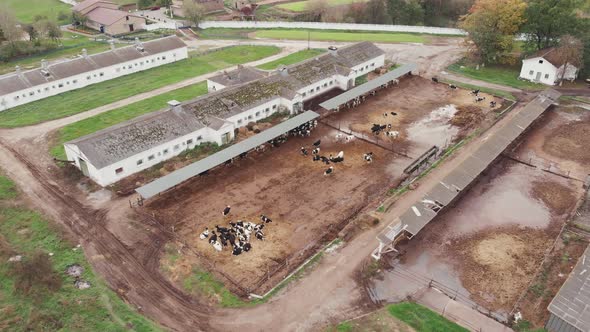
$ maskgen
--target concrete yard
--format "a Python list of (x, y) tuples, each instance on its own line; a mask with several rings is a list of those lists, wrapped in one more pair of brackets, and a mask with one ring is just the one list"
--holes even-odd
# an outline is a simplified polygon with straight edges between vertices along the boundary
[[(324, 115), (311, 137), (291, 139), (281, 146), (262, 153), (254, 153), (230, 166), (218, 168), (205, 177), (196, 178), (146, 204), (145, 209), (167, 227), (174, 225), (175, 232), (189, 248), (183, 248), (179, 257), (162, 256), (160, 264), (172, 280), (181, 283), (191, 272), (195, 266), (206, 267), (232, 290), (239, 294), (250, 292), (261, 294), (268, 290), (324, 244), (336, 237), (338, 232), (366, 207), (375, 208), (380, 200), (403, 179), (403, 169), (422, 153), (434, 145), (443, 146), (457, 140), (466, 129), (450, 125), (457, 108), (469, 106), (484, 114), (483, 119), (494, 116), (487, 102), (476, 104), (468, 90), (450, 90), (446, 85), (433, 83), (420, 77), (409, 77), (401, 80), (399, 85), (379, 92), (358, 107)], [(226, 226), (229, 221), (246, 220), (260, 223), (259, 214), (268, 215), (274, 221), (265, 227), (266, 241), (251, 240), (253, 251), (234, 257), (228, 248), (218, 254), (205, 240), (199, 240), (199, 235), (205, 227)], [(324, 176), (323, 172), (328, 166), (300, 153), (300, 146), (309, 146), (321, 138), (321, 155), (334, 155), (343, 150), (345, 162), (331, 165), (335, 167), (334, 175)], [(391, 130), (400, 131), (398, 140), (369, 134), (372, 123), (392, 124)], [(351, 142), (336, 138), (338, 125), (347, 133), (351, 129), (360, 137), (379, 143), (383, 147), (355, 137)], [(368, 152), (374, 152), (374, 162), (368, 165), (361, 156)], [(231, 214), (226, 218), (220, 214), (226, 204), (232, 206)]]
[[(520, 297), (529, 289), (546, 256), (556, 243), (562, 245), (558, 235), (584, 193), (582, 186), (590, 164), (587, 146), (588, 132), (590, 125), (590, 113), (581, 109), (558, 107), (552, 107), (532, 127), (513, 150), (507, 152), (478, 179), (477, 183), (463, 195), (457, 203), (434, 220), (415, 238), (399, 247), (403, 253), (400, 258), (390, 261), (391, 267), (384, 275), (383, 280), (375, 280), (374, 290), (380, 300), (397, 301), (415, 294), (428, 287), (428, 283), (433, 280), (451, 296), (471, 305), (477, 305), (484, 311), (490, 310), (498, 319), (507, 319)], [(528, 314), (539, 310), (525, 307), (533, 302), (529, 300), (517, 309)], [(549, 300), (558, 288), (558, 284), (546, 293)], [(570, 257), (575, 264), (577, 257)]]

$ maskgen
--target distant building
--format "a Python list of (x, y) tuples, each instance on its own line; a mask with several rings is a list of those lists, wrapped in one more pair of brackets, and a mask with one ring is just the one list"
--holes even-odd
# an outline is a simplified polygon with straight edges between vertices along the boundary
[(78, 89), (93, 84), (152, 68), (187, 58), (188, 52), (186, 44), (176, 36), (171, 36), (142, 43), (137, 40), (135, 45), (118, 48), (111, 42), (111, 50), (89, 56), (84, 49), (81, 55), (75, 59), (50, 64), (43, 59), (41, 68), (27, 71), (23, 71), (17, 66), (16, 72), (0, 76), (0, 111), (39, 100), (68, 91)]
[(73, 12), (86, 18), (84, 23), (87, 27), (112, 36), (120, 35), (130, 33), (143, 28), (146, 22), (145, 18), (131, 14), (129, 12), (120, 10), (118, 5), (112, 2), (103, 0), (85, 0), (72, 8)]
[(520, 74), (520, 78), (534, 82), (541, 83), (548, 85), (554, 85), (559, 83), (561, 79), (572, 81), (576, 79), (579, 69), (571, 64), (567, 64), (567, 70), (564, 63), (559, 58), (555, 48), (550, 48), (539, 51), (522, 61), (522, 66)]
[(222, 73), (208, 80), (209, 94), (181, 103), (169, 101), (169, 108), (143, 116), (77, 139), (64, 144), (67, 158), (98, 184), (104, 186), (117, 182), (127, 176), (141, 171), (173, 157), (204, 142), (213, 142), (222, 145), (234, 140), (234, 130), (245, 126), (250, 122), (256, 122), (278, 112), (299, 113), (304, 110), (303, 103), (336, 88), (346, 90), (354, 86), (356, 78), (382, 67), (384, 63), (384, 52), (372, 43), (364, 42), (337, 49), (333, 48), (325, 54), (288, 67), (282, 67), (273, 72), (264, 72), (250, 67), (240, 67), (236, 70)]
[(171, 7), (174, 15), (177, 16), (182, 17), (186, 16), (184, 14), (183, 7), (184, 1), (193, 1), (195, 2), (204, 8), (205, 13), (209, 13), (216, 12), (224, 10), (224, 0), (173, 0), (173, 3)]

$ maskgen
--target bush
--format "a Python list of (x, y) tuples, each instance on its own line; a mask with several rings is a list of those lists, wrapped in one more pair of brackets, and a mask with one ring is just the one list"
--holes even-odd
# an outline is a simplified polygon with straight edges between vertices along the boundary
[(58, 46), (52, 43), (34, 43), (27, 41), (18, 41), (12, 44), (5, 44), (0, 47), (0, 62), (8, 62), (16, 58), (28, 56), (37, 54), (49, 51), (56, 48)]
[(30, 258), (26, 257), (21, 262), (15, 262), (12, 271), (12, 273), (15, 278), (15, 291), (20, 294), (27, 295), (37, 295), (42, 292), (47, 291), (54, 292), (61, 288), (61, 278), (53, 269), (49, 256), (45, 253), (37, 251)]

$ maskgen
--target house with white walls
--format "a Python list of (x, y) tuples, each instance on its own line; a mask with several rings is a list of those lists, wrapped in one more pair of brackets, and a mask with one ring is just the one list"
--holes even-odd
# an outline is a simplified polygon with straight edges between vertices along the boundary
[(221, 146), (233, 140), (236, 129), (266, 118), (278, 112), (296, 114), (304, 111), (304, 102), (336, 88), (346, 90), (354, 86), (354, 79), (384, 66), (384, 52), (372, 43), (364, 42), (338, 49), (332, 48), (325, 54), (288, 67), (283, 66), (272, 73), (246, 67), (239, 67), (233, 71), (221, 73), (208, 81), (209, 94), (184, 102), (171, 101), (166, 109), (148, 114), (63, 144), (68, 159), (86, 175), (103, 187), (169, 159), (206, 142), (213, 142)]
[(50, 64), (46, 60), (41, 60), (41, 68), (24, 71), (17, 66), (15, 72), (0, 77), (0, 112), (5, 110), (62, 93), (137, 72), (146, 70), (177, 61), (188, 58), (188, 52), (186, 44), (176, 36), (172, 36), (145, 42), (136, 41), (133, 45), (117, 48), (111, 41), (111, 49), (105, 52), (90, 55), (84, 50), (77, 58)]
[(523, 60), (519, 78), (548, 85), (556, 85), (562, 80), (567, 80), (572, 81), (576, 79), (579, 71), (579, 68), (571, 64), (563, 62), (558, 55), (556, 48), (550, 48), (539, 51)]

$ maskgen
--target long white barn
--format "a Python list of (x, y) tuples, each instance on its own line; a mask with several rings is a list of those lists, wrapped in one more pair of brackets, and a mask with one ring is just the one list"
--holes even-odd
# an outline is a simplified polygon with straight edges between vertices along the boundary
[(135, 45), (118, 48), (111, 42), (111, 50), (89, 56), (84, 49), (82, 55), (75, 59), (52, 64), (42, 60), (42, 67), (28, 71), (23, 71), (17, 66), (15, 72), (0, 77), (0, 112), (5, 110), (65, 92), (159, 66), (187, 58), (188, 52), (186, 44), (176, 36), (171, 36), (143, 43), (136, 40)]
[(106, 186), (175, 156), (204, 142), (214, 142), (220, 145), (230, 142), (234, 137), (235, 129), (265, 118), (277, 112), (287, 112), (295, 114), (303, 111), (303, 102), (335, 88), (346, 90), (354, 86), (355, 79), (384, 65), (384, 52), (371, 43), (364, 42), (337, 49), (331, 48), (328, 53), (292, 66), (281, 68), (273, 73), (263, 72), (247, 67), (241, 67), (231, 72), (225, 72), (208, 80), (210, 94), (182, 103), (171, 102), (169, 108), (145, 115), (64, 144), (67, 157), (86, 175), (102, 186)]

